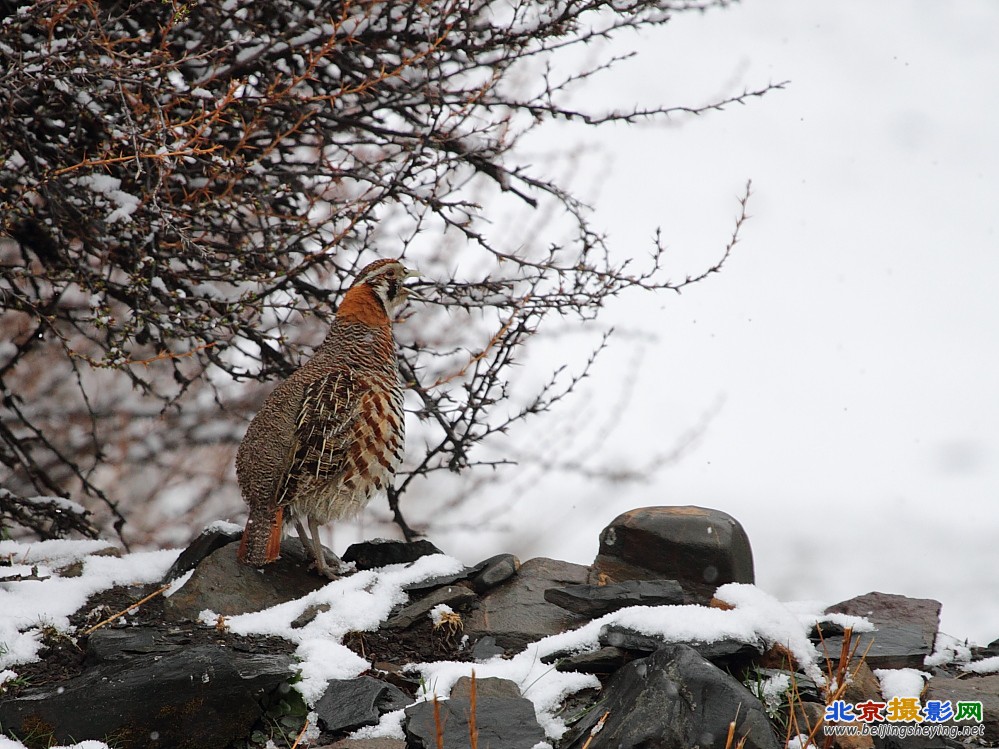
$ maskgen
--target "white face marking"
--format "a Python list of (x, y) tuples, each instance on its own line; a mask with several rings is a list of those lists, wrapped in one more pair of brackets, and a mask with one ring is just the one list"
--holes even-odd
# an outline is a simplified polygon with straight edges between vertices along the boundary
[(409, 272), (399, 263), (393, 263), (380, 268), (367, 279), (375, 292), (379, 297), (385, 307), (387, 313), (391, 318), (404, 304), (409, 292), (402, 286)]

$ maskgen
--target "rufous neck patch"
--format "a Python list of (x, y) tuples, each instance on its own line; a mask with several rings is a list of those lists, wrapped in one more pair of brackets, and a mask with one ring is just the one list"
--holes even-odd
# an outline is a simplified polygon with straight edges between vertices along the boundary
[(374, 327), (378, 327), (389, 324), (389, 319), (381, 301), (370, 286), (365, 283), (351, 287), (346, 293), (337, 311), (337, 319), (344, 321), (356, 321)]

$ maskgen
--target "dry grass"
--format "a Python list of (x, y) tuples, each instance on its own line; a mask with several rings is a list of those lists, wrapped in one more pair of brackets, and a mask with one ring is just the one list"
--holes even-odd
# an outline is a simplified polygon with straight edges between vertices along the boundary
[(478, 732), (476, 722), (477, 700), (477, 687), (476, 676), (474, 668), (471, 673), (470, 700), (470, 711), (468, 720), (470, 745), (471, 749), (478, 749)]
[[(470, 711), (468, 717), (469, 743), (471, 749), (478, 749), (478, 731), (476, 722), (477, 702), (477, 687), (476, 676), (474, 668), (471, 673), (470, 700)], [(444, 749), (444, 734), (445, 722), (441, 714), (439, 701), (435, 693), (433, 700), (433, 711), (435, 730), (435, 741), (436, 749)]]
[[(857, 658), (860, 642), (859, 638), (854, 640), (852, 628), (845, 628), (838, 659), (830, 658), (820, 627), (819, 635), (826, 664), (827, 683), (823, 689), (824, 703), (827, 707), (842, 698), (849, 683), (866, 661), (867, 655), (874, 641), (870, 641), (851, 672), (850, 665)], [(807, 736), (806, 745), (814, 745), (814, 741), (824, 723), (824, 718), (809, 726), (805, 712), (801, 710), (801, 715), (807, 722), (804, 726), (798, 726), (797, 708), (803, 704), (796, 681), (792, 673), (791, 689), (788, 700), (788, 712), (789, 716), (785, 738), (785, 745), (793, 736), (802, 735)], [(831, 749), (835, 736), (825, 736), (822, 743), (822, 749)]]

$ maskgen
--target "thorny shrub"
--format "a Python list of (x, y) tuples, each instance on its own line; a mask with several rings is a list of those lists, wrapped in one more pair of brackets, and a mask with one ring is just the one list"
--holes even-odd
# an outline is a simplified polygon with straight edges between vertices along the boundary
[[(695, 109), (657, 107), (622, 112), (573, 109), (569, 94), (615, 60), (559, 76), (557, 60), (568, 49), (727, 2), (470, 0), (458, 2), (179, 2), (175, 0), (56, 0), (20, 3), (3, 0), (0, 4), (0, 353), (0, 480), (11, 493), (0, 496), (0, 517), (44, 536), (64, 532), (44, 511), (32, 515), (7, 497), (75, 496), (97, 514), (76, 524), (81, 533), (109, 523), (138, 543), (186, 541), (191, 526), (238, 507), (231, 468), (234, 446), (272, 381), (291, 373), (320, 339), (352, 274), (376, 256), (402, 256), (424, 274), (424, 284), (397, 329), (409, 409), (419, 422), (390, 501), (401, 526), (398, 498), (437, 473), (510, 462), (489, 440), (549, 408), (573, 389), (588, 367), (553, 372), (530, 393), (510, 399), (511, 367), (543, 324), (595, 320), (609, 299), (630, 288), (677, 290), (719, 269), (738, 238), (749, 188), (721, 258), (704, 273), (673, 282), (662, 271), (663, 246), (653, 242), (644, 265), (614, 259), (586, 209), (557, 179), (519, 158), (514, 148), (528, 131), (558, 119), (598, 126), (702, 112), (765, 94), (773, 84)], [(533, 216), (521, 228), (487, 222), (515, 202)], [(556, 242), (528, 230), (556, 219), (567, 227)]]

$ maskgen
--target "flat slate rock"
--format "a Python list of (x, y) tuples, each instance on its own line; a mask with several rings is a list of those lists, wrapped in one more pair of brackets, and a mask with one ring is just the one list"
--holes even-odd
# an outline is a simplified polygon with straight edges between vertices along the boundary
[(494, 657), (505, 655), (507, 650), (497, 645), (495, 637), (486, 635), (479, 637), (472, 648), (472, 658), (477, 662), (482, 662), (487, 661)]
[[(477, 698), (493, 697), (517, 699), (522, 696), (521, 691), (516, 682), (496, 677), (476, 678), (475, 685)], [(455, 683), (451, 690), (450, 699), (470, 699), (472, 684), (471, 677), (460, 677)]]
[(354, 731), (359, 728), (378, 724), (382, 714), (404, 708), (414, 701), (400, 689), (386, 682), (366, 676), (353, 679), (329, 681), (325, 692), (314, 708), (321, 727), (330, 733), (337, 734)]
[(393, 564), (401, 564), (413, 562), (422, 557), (444, 553), (432, 543), (425, 539), (409, 542), (395, 540), (378, 539), (357, 543), (349, 546), (342, 557), (344, 562), (354, 563), (359, 571), (379, 568)]
[(592, 651), (569, 656), (555, 661), (556, 669), (561, 672), (568, 672), (587, 673), (597, 675), (611, 674), (635, 657), (633, 652), (619, 648), (606, 646)]
[[(859, 643), (857, 653), (867, 653), (865, 661), (871, 668), (924, 668), (924, 659), (932, 653), (938, 629), (941, 604), (936, 600), (910, 598), (899, 595), (873, 592), (833, 605), (826, 609), (826, 614), (837, 613), (865, 617), (878, 629), (874, 632), (855, 633), (851, 641)], [(830, 659), (837, 660), (841, 651), (842, 637), (825, 637), (825, 647)]]
[[(571, 734), (559, 745), (568, 749), (648, 749), (689, 749), (696, 746), (722, 749), (725, 745), (729, 722), (736, 721), (735, 741), (746, 749), (779, 749), (781, 745), (777, 740), (761, 703), (748, 689), (731, 676), (702, 658), (695, 650), (684, 645), (667, 645), (650, 656), (627, 664), (612, 676), (602, 691), (602, 700), (573, 728)], [(602, 718), (604, 722), (599, 732), (592, 732)]]
[(475, 593), (483, 593), (496, 587), (505, 582), (517, 574), (521, 566), (520, 560), (512, 554), (500, 554), (489, 558), (475, 566), (476, 573), (469, 578)]
[(730, 582), (755, 583), (753, 558), (749, 539), (741, 525), (731, 516), (721, 511), (692, 506), (658, 506), (635, 509), (618, 516), (601, 533), (598, 553), (592, 566), (591, 582), (599, 584), (629, 580), (677, 580), (686, 593), (688, 603), (707, 603), (717, 587)]
[[(734, 640), (724, 639), (711, 642), (690, 642), (682, 643), (697, 651), (702, 657), (714, 663), (726, 664), (734, 660), (748, 659), (764, 653), (764, 645), (762, 641), (755, 643), (744, 643)], [(597, 639), (602, 646), (619, 648), (642, 653), (652, 653), (669, 644), (660, 637), (645, 634), (617, 625), (604, 625), (600, 631)]]
[(674, 580), (628, 580), (623, 582), (604, 585), (574, 585), (545, 590), (545, 599), (571, 612), (591, 618), (596, 618), (629, 606), (656, 606), (682, 604), (684, 600), (684, 593), (679, 583)]
[(71, 744), (89, 739), (105, 741), (121, 749), (200, 749), (211, 746), (228, 746), (230, 742), (246, 737), (263, 713), (262, 705), (270, 694), (292, 679), (292, 655), (254, 654), (211, 645), (197, 645), (162, 654), (152, 652), (130, 658), (113, 659), (75, 678), (47, 687), (27, 690), (18, 697), (0, 702), (0, 722), (7, 731), (32, 736), (41, 743)]
[(461, 585), (454, 585), (440, 588), (420, 599), (405, 606), (399, 611), (390, 617), (383, 625), (383, 629), (394, 630), (406, 629), (423, 620), (429, 618), (433, 609), (440, 605), (447, 605), (453, 609), (466, 606), (477, 599), (476, 594), (468, 588)]
[[(999, 673), (979, 676), (970, 675), (959, 678), (936, 676), (929, 680), (925, 700), (932, 699), (950, 701), (981, 701), (983, 707), (984, 739), (990, 746), (999, 743)], [(963, 721), (957, 725), (966, 725), (968, 721)]]
[(87, 637), (84, 666), (89, 667), (103, 663), (129, 660), (138, 655), (160, 655), (176, 652), (187, 648), (190, 640), (185, 633), (171, 634), (158, 629), (145, 627), (132, 627), (123, 629), (100, 628)]
[(482, 593), (506, 581), (516, 573), (520, 566), (519, 560), (513, 554), (500, 554), (482, 561), (457, 573), (434, 577), (408, 584), (402, 588), (405, 592), (418, 594), (444, 586), (462, 582), (468, 582), (476, 593)]
[[(537, 722), (533, 703), (522, 697), (489, 696), (478, 692), (475, 709), (478, 746), (499, 749), (532, 749), (545, 740), (545, 734)], [(470, 742), (469, 716), (471, 712), (471, 700), (462, 696), (438, 702), (439, 720), (443, 728), (443, 749), (468, 749)], [(438, 749), (433, 702), (421, 702), (406, 709), (404, 728), (407, 739), (407, 749)]]
[(530, 643), (549, 635), (558, 634), (575, 628), (586, 622), (585, 618), (567, 611), (545, 600), (545, 591), (550, 588), (587, 582), (588, 568), (580, 565), (544, 558), (536, 558), (524, 562), (518, 573), (505, 583), (487, 592), (466, 620), (464, 631), (473, 642), (484, 636), (492, 636), (499, 647), (507, 649), (519, 649)]

